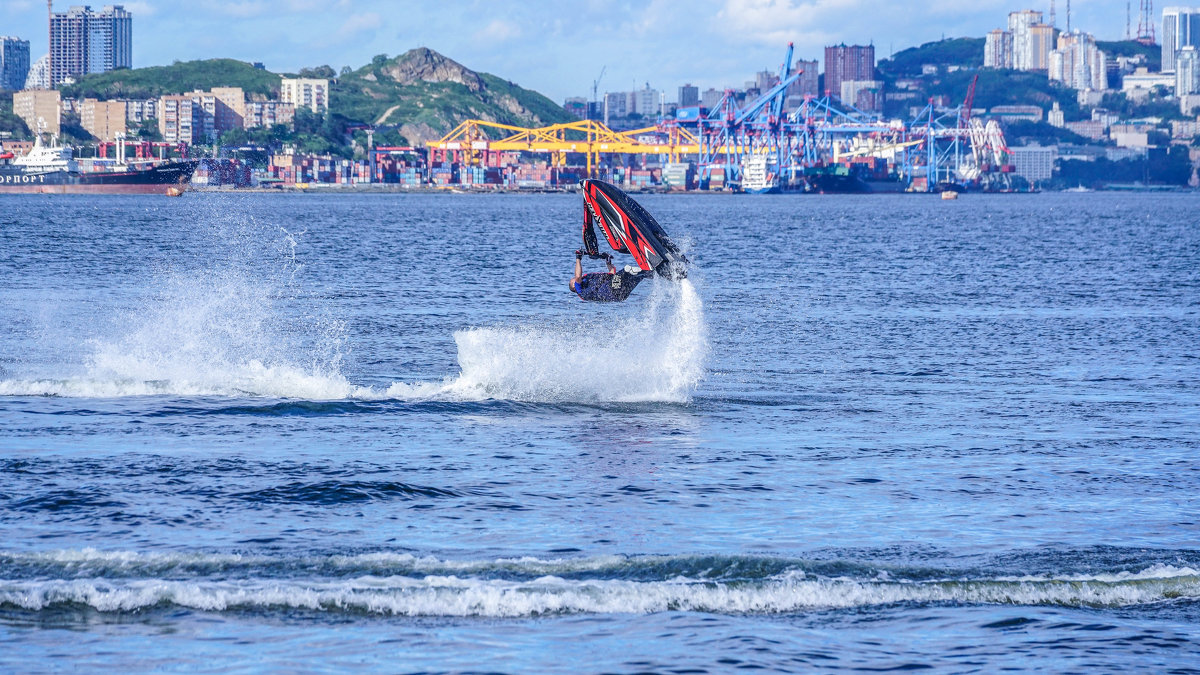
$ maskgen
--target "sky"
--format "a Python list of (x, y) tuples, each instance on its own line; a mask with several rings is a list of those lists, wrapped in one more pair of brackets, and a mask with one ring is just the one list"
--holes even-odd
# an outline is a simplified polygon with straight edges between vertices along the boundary
[[(779, 70), (789, 41), (795, 43), (795, 57), (822, 60), (825, 45), (874, 43), (878, 60), (900, 50), (945, 37), (982, 37), (987, 31), (1005, 26), (1008, 11), (1030, 8), (1049, 13), (1050, 0), (602, 0), (526, 0), (522, 2), (467, 0), (409, 1), (361, 0), (140, 0), (121, 3), (133, 14), (133, 67), (220, 57), (263, 63), (272, 72), (295, 72), (304, 66), (361, 67), (378, 54), (396, 55), (417, 47), (429, 47), (471, 69), (491, 73), (540, 92), (559, 103), (571, 95), (591, 98), (593, 83), (603, 73), (598, 92), (640, 89), (648, 84), (675, 99), (679, 85), (688, 83), (705, 88), (743, 87), (760, 70)], [(32, 61), (46, 52), (47, 24), (45, 0), (0, 0), (0, 32), (30, 40)], [(1071, 27), (1093, 33), (1101, 40), (1122, 39), (1126, 33), (1126, 2), (1119, 0), (1073, 0)], [(1066, 0), (1057, 0), (1057, 25), (1066, 25)], [(1139, 2), (1133, 2), (1133, 31), (1137, 30)], [(53, 8), (65, 12), (72, 3), (58, 0)]]

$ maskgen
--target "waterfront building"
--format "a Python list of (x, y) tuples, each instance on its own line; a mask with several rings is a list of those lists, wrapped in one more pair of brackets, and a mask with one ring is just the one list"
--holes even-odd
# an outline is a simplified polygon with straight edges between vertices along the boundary
[(1047, 147), (1036, 145), (1011, 148), (1014, 172), (1023, 177), (1031, 183), (1046, 180), (1052, 177), (1057, 148), (1051, 146)]
[(563, 106), (566, 111), (579, 119), (583, 119), (587, 118), (589, 109), (588, 100), (583, 97), (568, 97), (564, 102)]
[(1093, 120), (1080, 120), (1080, 121), (1065, 122), (1064, 127), (1068, 130), (1083, 137), (1095, 140), (1101, 140), (1107, 138), (1107, 125), (1103, 121)]
[(755, 86), (760, 92), (765, 93), (780, 82), (778, 74), (770, 71), (761, 71), (756, 74)]
[(133, 125), (139, 125), (144, 121), (150, 119), (155, 119), (157, 114), (157, 99), (152, 98), (143, 100), (125, 100), (126, 108), (127, 122)]
[(159, 131), (164, 141), (171, 143), (182, 143), (191, 144), (193, 140), (193, 120), (202, 113), (191, 95), (167, 95), (160, 97), (158, 102), (157, 117)]
[(656, 118), (659, 114), (662, 103), (662, 96), (658, 90), (651, 88), (647, 82), (644, 88), (630, 93), (630, 101), (628, 105), (628, 114), (636, 113), (640, 115), (645, 119), (651, 119)]
[(825, 47), (825, 88), (832, 96), (840, 96), (842, 82), (849, 81), (873, 81), (875, 77), (875, 51), (873, 45), (863, 46), (848, 46), (844, 45)]
[(1165, 73), (1175, 71), (1178, 52), (1187, 46), (1200, 47), (1200, 7), (1186, 7), (1172, 6), (1164, 8), (1162, 16), (1161, 71)]
[(1013, 68), (1013, 32), (1001, 29), (996, 29), (989, 32), (986, 37), (984, 55), (984, 67), (988, 68), (1007, 69)]
[(80, 107), (80, 124), (90, 134), (103, 142), (112, 142), (116, 140), (118, 135), (124, 135), (127, 130), (128, 116), (127, 103), (123, 101), (100, 101), (88, 97), (82, 103)]
[(48, 55), (44, 55), (30, 66), (23, 88), (27, 90), (36, 89), (45, 89), (49, 88), (49, 59)]
[(245, 112), (243, 120), (245, 130), (260, 127), (271, 127), (278, 124), (282, 124), (292, 128), (294, 124), (295, 108), (293, 104), (280, 101), (250, 101), (245, 104)]
[(1060, 34), (1057, 49), (1050, 52), (1048, 75), (1050, 80), (1061, 82), (1068, 87), (1081, 90), (1087, 89), (1102, 91), (1108, 89), (1106, 56), (1097, 47), (1093, 36), (1079, 31)]
[(689, 107), (698, 105), (700, 102), (700, 97), (699, 88), (688, 83), (680, 87), (678, 93), (678, 103), (679, 107)]
[(1052, 109), (1047, 114), (1047, 123), (1057, 128), (1065, 128), (1065, 117), (1059, 103), (1056, 100), (1052, 105)]
[(606, 92), (604, 96), (604, 108), (603, 115), (605, 124), (608, 125), (611, 118), (624, 118), (627, 114), (627, 110), (628, 98), (626, 92)]
[(799, 77), (787, 88), (787, 95), (800, 97), (801, 101), (805, 96), (819, 97), (819, 61), (815, 60), (797, 60), (794, 65), (794, 72), (800, 72)]
[(1034, 105), (1018, 105), (1001, 105), (995, 106), (990, 109), (990, 115), (1007, 122), (1016, 121), (1020, 121), (1041, 122), (1045, 113), (1040, 106)]
[(28, 40), (7, 36), (0, 36), (0, 89), (16, 91), (24, 88), (30, 67), (30, 44)]
[(121, 5), (110, 5), (97, 12), (86, 6), (72, 6), (66, 13), (52, 13), (50, 19), (49, 87), (56, 87), (68, 78), (75, 79), (84, 74), (105, 72), (118, 68), (132, 68), (132, 15)]
[(881, 112), (883, 100), (882, 92), (884, 84), (880, 81), (867, 80), (865, 81), (843, 81), (841, 84), (840, 99), (843, 103), (847, 103), (864, 112)]
[(316, 114), (323, 114), (328, 110), (329, 96), (329, 80), (316, 78), (285, 78), (281, 80), (280, 100), (285, 103), (293, 104), (296, 109), (307, 108)]
[(1173, 90), (1177, 81), (1173, 73), (1157, 73), (1149, 72), (1147, 68), (1137, 68), (1135, 72), (1124, 76), (1122, 83), (1122, 91), (1130, 100), (1139, 101), (1145, 100), (1152, 90), (1158, 88)]
[(30, 130), (36, 133), (40, 130), (53, 134), (58, 134), (61, 130), (61, 99), (58, 90), (46, 90), (26, 90), (15, 92), (13, 96), (13, 112), (24, 121)]
[(718, 106), (724, 95), (724, 91), (713, 88), (709, 88), (702, 93), (701, 100), (701, 105), (710, 110)]

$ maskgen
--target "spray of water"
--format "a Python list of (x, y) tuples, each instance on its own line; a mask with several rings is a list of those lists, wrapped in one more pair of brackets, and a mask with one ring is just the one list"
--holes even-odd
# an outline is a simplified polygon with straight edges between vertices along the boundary
[(356, 386), (341, 373), (347, 339), (345, 324), (311, 309), (315, 302), (305, 298), (297, 280), (302, 267), (295, 258), (298, 235), (283, 231), (267, 237), (257, 225), (218, 230), (220, 259), (198, 270), (162, 269), (153, 283), (156, 290), (135, 309), (119, 315), (113, 337), (92, 339), (83, 375), (60, 379), (0, 379), (0, 395), (41, 395), (75, 397), (176, 396), (254, 396), (316, 400), (361, 399), (442, 400), (498, 399), (545, 402), (687, 401), (702, 378), (707, 347), (702, 301), (691, 282), (673, 283), (659, 280), (642, 286), (648, 292), (641, 302), (631, 303), (622, 318), (601, 324), (599, 318), (548, 326), (543, 322), (473, 328), (455, 333), (460, 373), (435, 382), (397, 382), (388, 387)]

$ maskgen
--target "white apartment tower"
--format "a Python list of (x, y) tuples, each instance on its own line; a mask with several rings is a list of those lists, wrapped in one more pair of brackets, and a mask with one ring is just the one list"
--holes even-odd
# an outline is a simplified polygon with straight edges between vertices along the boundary
[(984, 59), (984, 67), (990, 68), (1007, 69), (1013, 68), (1013, 32), (997, 29), (987, 33), (985, 44)]
[(1180, 97), (1200, 94), (1200, 51), (1196, 46), (1188, 45), (1179, 50), (1176, 54), (1175, 70), (1176, 80), (1176, 95)]
[(1098, 49), (1093, 36), (1079, 31), (1061, 34), (1058, 41), (1058, 48), (1050, 52), (1048, 59), (1048, 76), (1051, 81), (1060, 81), (1072, 89), (1102, 91), (1108, 88), (1106, 62), (1105, 54)]
[(1048, 70), (1048, 54), (1054, 47), (1055, 27), (1043, 23), (1043, 16), (1041, 12), (1033, 10), (1023, 10), (1008, 14), (1008, 30), (1012, 35), (1013, 68), (1020, 70)]
[(281, 80), (280, 102), (293, 104), (296, 109), (303, 108), (309, 108), (313, 113), (320, 114), (328, 111), (329, 95), (329, 79), (301, 78), (285, 78)]

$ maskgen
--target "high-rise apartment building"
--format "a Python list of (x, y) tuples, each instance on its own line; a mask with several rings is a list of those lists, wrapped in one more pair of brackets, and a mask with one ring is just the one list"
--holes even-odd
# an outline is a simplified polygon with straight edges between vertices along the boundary
[(256, 127), (271, 127), (278, 124), (292, 126), (294, 121), (295, 105), (278, 101), (252, 101), (246, 103), (246, 110), (244, 118), (244, 128), (249, 129)]
[(169, 95), (159, 98), (157, 116), (159, 131), (164, 141), (171, 143), (184, 143), (191, 144), (194, 138), (193, 121), (203, 113), (191, 95)]
[(97, 12), (86, 6), (72, 6), (66, 13), (52, 13), (50, 19), (50, 41), (49, 82), (51, 87), (56, 87), (68, 78), (75, 78), (83, 74), (105, 72), (118, 68), (132, 68), (132, 15), (121, 5), (110, 5)]
[(1043, 23), (1041, 12), (1033, 10), (1023, 10), (1008, 14), (1008, 30), (1012, 35), (1012, 67), (1019, 70), (1047, 70), (1049, 52), (1055, 48), (1055, 27)]
[(841, 45), (825, 47), (825, 89), (834, 96), (840, 96), (842, 81), (870, 81), (875, 79), (875, 51), (873, 45), (863, 46), (852, 46)]
[(246, 104), (243, 89), (236, 87), (216, 87), (209, 91), (196, 91), (186, 94), (161, 97), (158, 102), (157, 116), (159, 131), (165, 141), (193, 144), (216, 142), (222, 134), (233, 129), (245, 128)]
[(1013, 53), (1014, 45), (1012, 32), (1000, 29), (989, 31), (986, 37), (984, 55), (984, 67), (990, 68), (1007, 69), (1013, 68)]
[(1174, 6), (1164, 8), (1162, 17), (1161, 72), (1175, 72), (1177, 53), (1186, 46), (1195, 46), (1200, 47), (1200, 7), (1182, 7)]
[(1092, 35), (1077, 31), (1069, 33), (1064, 33), (1059, 36), (1057, 49), (1051, 51), (1048, 58), (1048, 76), (1050, 80), (1061, 82), (1072, 89), (1102, 91), (1108, 88), (1106, 58), (1103, 52), (1099, 50)]
[(281, 82), (280, 100), (285, 103), (293, 104), (296, 109), (307, 108), (316, 114), (322, 114), (328, 110), (329, 94), (329, 80), (313, 78), (284, 78)]
[(678, 95), (679, 96), (678, 103), (679, 107), (688, 107), (698, 105), (700, 101), (699, 88), (688, 83), (680, 87)]
[(30, 67), (30, 42), (16, 37), (0, 36), (0, 89), (17, 91), (23, 89)]

